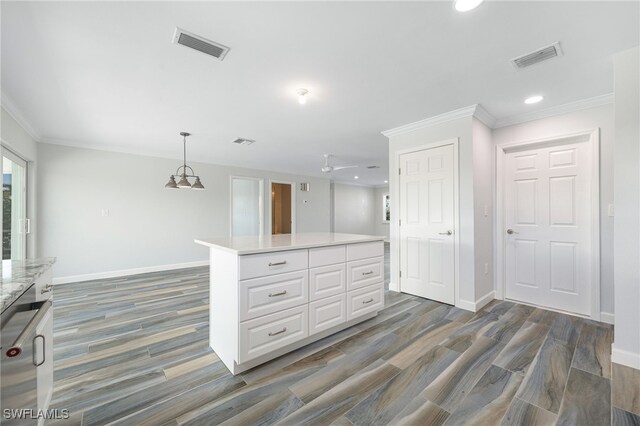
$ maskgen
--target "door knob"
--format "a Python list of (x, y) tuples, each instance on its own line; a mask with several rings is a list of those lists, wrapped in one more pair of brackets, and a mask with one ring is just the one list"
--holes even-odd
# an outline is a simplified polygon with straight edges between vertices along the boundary
[(439, 235), (451, 235), (454, 233), (450, 230), (445, 231), (447, 232), (440, 232)]
[(514, 234), (518, 234), (518, 232), (513, 230), (514, 229), (510, 229), (510, 228), (506, 230), (507, 234), (511, 235)]

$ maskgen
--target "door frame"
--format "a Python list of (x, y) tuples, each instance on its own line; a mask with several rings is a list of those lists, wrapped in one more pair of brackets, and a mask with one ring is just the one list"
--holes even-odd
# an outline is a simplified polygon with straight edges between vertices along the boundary
[[(506, 290), (506, 237), (504, 233), (506, 212), (505, 193), (505, 157), (507, 153), (515, 151), (523, 151), (550, 146), (561, 146), (576, 143), (586, 143), (590, 145), (592, 150), (591, 179), (591, 239), (592, 243), (591, 252), (591, 272), (592, 280), (590, 292), (591, 302), (591, 319), (601, 321), (600, 304), (601, 291), (600, 274), (600, 159), (600, 128), (595, 128), (536, 139), (520, 141), (496, 146), (496, 216), (494, 240), (496, 253), (495, 260), (495, 281), (496, 299), (505, 300)], [(551, 308), (544, 309), (555, 310)]]
[(296, 234), (296, 188), (297, 182), (275, 180), (269, 179), (269, 184), (268, 191), (269, 195), (267, 205), (268, 205), (267, 214), (268, 219), (266, 228), (267, 232), (266, 235), (272, 235), (272, 201), (271, 192), (273, 183), (280, 184), (287, 184), (291, 186), (291, 234)]
[(233, 179), (239, 179), (250, 180), (258, 182), (259, 186), (259, 219), (260, 223), (259, 228), (259, 235), (263, 235), (265, 227), (264, 226), (264, 179), (260, 178), (236, 175), (231, 175), (229, 181), (229, 190), (230, 188), (229, 197), (229, 210), (230, 214), (229, 218), (230, 224), (229, 233), (230, 237), (233, 237)]
[[(425, 144), (402, 150), (396, 151), (395, 158), (399, 171), (401, 166), (400, 157), (405, 154), (451, 145), (453, 146), (453, 160), (454, 210), (454, 298), (455, 306), (460, 306), (459, 291), (459, 238), (460, 234), (459, 219), (459, 138), (452, 138), (446, 140)], [(401, 227), (399, 224), (399, 219), (401, 212), (401, 203), (400, 196), (401, 190), (400, 173), (399, 173), (396, 190), (398, 201), (397, 207), (398, 216), (397, 220), (392, 218), (391, 222), (392, 226), (396, 226), (398, 239), (398, 274), (400, 271), (402, 262)], [(397, 275), (398, 291), (402, 292), (401, 278)], [(395, 201), (391, 200), (392, 204)]]
[[(30, 183), (29, 176), (30, 169), (29, 162), (6, 145), (3, 138), (0, 142), (0, 170), (3, 170), (4, 164), (3, 157), (7, 157), (11, 161), (23, 167), (25, 171), (24, 176), (24, 184), (23, 205), (25, 221), (20, 227), (24, 236), (24, 244), (22, 256), (23, 259), (28, 257), (30, 245), (29, 236), (31, 233), (32, 226), (29, 214), (30, 205), (29, 200)], [(0, 229), (2, 229), (3, 223), (3, 215), (0, 213)]]

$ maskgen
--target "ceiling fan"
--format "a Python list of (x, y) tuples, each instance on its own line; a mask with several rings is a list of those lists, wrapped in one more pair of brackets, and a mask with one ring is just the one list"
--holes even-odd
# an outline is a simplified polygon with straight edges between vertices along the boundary
[(352, 168), (356, 168), (360, 166), (356, 165), (340, 166), (333, 166), (329, 164), (330, 158), (335, 156), (331, 154), (324, 154), (325, 162), (324, 166), (320, 169), (324, 173), (330, 173), (333, 171), (344, 169)]

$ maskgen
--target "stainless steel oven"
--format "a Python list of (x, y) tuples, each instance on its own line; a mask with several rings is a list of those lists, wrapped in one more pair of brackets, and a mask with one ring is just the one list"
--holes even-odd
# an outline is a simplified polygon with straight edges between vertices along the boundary
[(36, 302), (36, 286), (34, 285), (1, 314), (0, 323), (1, 328), (0, 339), (2, 350), (0, 368), (1, 382), (1, 416), (3, 425), (31, 425), (42, 424), (44, 419), (39, 411), (47, 408), (51, 397), (53, 380), (53, 348), (52, 344), (53, 324), (53, 312), (51, 300)]

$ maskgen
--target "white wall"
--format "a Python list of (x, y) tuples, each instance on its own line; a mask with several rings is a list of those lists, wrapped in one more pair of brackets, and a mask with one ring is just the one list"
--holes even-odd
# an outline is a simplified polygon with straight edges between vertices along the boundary
[(493, 299), (491, 295), (494, 290), (494, 247), (493, 243), (494, 237), (494, 219), (493, 221), (495, 178), (495, 151), (492, 139), (492, 130), (474, 117), (472, 122), (473, 134), (473, 167), (474, 185), (473, 189), (474, 201), (474, 235), (475, 245), (474, 249), (475, 259), (475, 299), (479, 300), (486, 296)]
[(459, 140), (459, 227), (458, 231), (459, 239), (459, 299), (467, 306), (475, 305), (476, 293), (474, 283), (475, 258), (474, 251), (474, 196), (472, 116), (469, 116), (390, 137), (389, 144), (390, 177), (389, 184), (392, 203), (391, 208), (391, 217), (392, 221), (390, 232), (391, 253), (390, 263), (391, 275), (390, 289), (399, 291), (399, 228), (398, 224), (399, 212), (397, 200), (399, 196), (399, 182), (397, 156), (402, 151), (416, 149), (427, 144), (440, 142), (456, 138)]
[[(390, 222), (384, 222), (383, 213), (383, 197), (385, 194), (389, 194), (389, 186), (382, 186), (380, 187), (375, 187), (375, 200), (374, 204), (375, 210), (375, 235), (381, 236), (385, 236), (386, 240), (389, 241), (390, 235)], [(393, 204), (393, 199), (389, 201)]]
[(614, 162), (615, 174), (614, 179), (615, 201), (615, 261), (614, 268), (615, 290), (615, 322), (612, 361), (635, 368), (640, 369), (640, 68), (640, 48), (634, 48), (614, 56), (615, 118), (615, 155)]
[(613, 270), (614, 266), (613, 218), (608, 216), (608, 205), (613, 203), (614, 197), (613, 177), (614, 171), (613, 151), (614, 147), (614, 108), (613, 104), (598, 107), (497, 129), (493, 130), (493, 139), (495, 144), (500, 145), (546, 138), (571, 133), (598, 128), (600, 129), (600, 200), (601, 206), (600, 217), (601, 247), (601, 311), (610, 315), (614, 313), (614, 274)]
[(333, 183), (333, 226), (334, 232), (341, 233), (372, 235), (376, 235), (376, 200), (374, 187), (353, 185), (338, 183)]
[[(170, 174), (174, 172), (180, 161), (134, 155), (45, 144), (38, 144), (38, 205), (40, 224), (38, 255), (59, 257), (54, 271), (55, 277), (64, 277), (207, 260), (208, 256), (207, 248), (194, 244), (193, 239), (229, 235), (230, 223), (230, 175), (263, 178), (266, 186), (270, 179), (297, 182), (310, 182), (311, 192), (300, 192), (298, 184), (296, 198), (297, 205), (296, 226), (297, 232), (330, 231), (330, 180), (271, 172), (197, 163), (190, 164), (201, 177), (205, 191), (171, 190), (163, 188)], [(109, 216), (102, 216), (102, 209), (109, 209)]]
[(37, 221), (37, 186), (36, 182), (37, 158), (37, 144), (33, 139), (4, 108), (0, 108), (0, 136), (2, 140), (2, 144), (22, 158), (27, 161), (27, 217), (31, 219), (31, 232), (27, 237), (27, 257), (35, 257), (37, 250), (37, 236), (38, 232)]

